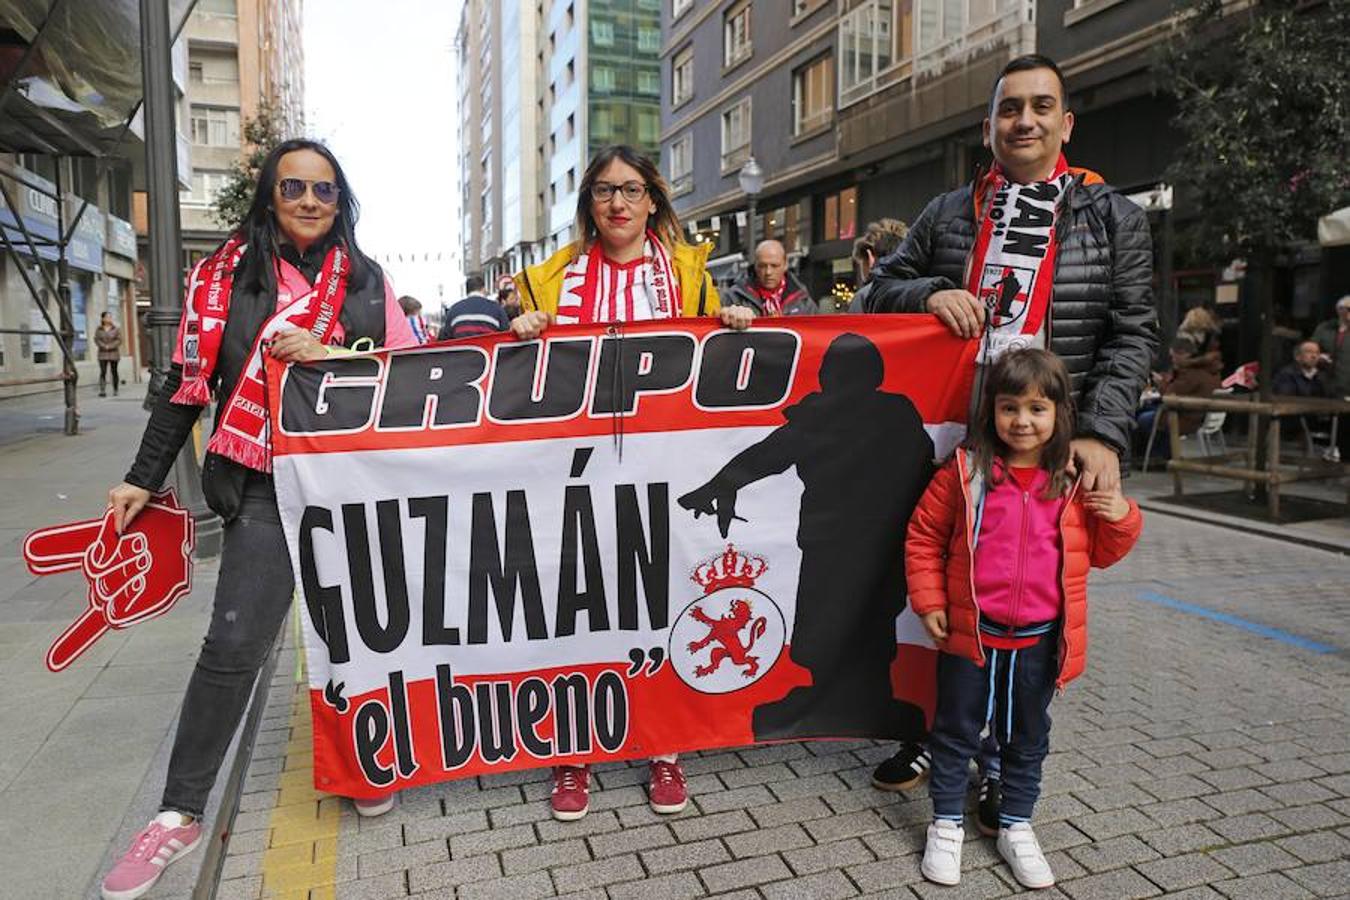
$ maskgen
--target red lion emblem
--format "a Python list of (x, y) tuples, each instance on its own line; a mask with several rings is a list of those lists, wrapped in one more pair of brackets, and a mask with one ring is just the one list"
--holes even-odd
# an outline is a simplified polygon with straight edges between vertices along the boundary
[[(711, 650), (708, 664), (696, 667), (694, 673), (696, 677), (705, 677), (716, 671), (724, 660), (729, 660), (733, 665), (745, 667), (742, 676), (752, 678), (758, 673), (759, 667), (758, 657), (750, 654), (757, 639), (763, 635), (767, 627), (766, 619), (762, 616), (751, 620), (752, 608), (748, 601), (741, 599), (733, 599), (730, 605), (730, 613), (715, 619), (709, 616), (697, 605), (692, 608), (689, 613), (694, 620), (709, 627), (709, 632), (704, 638), (688, 643), (689, 653), (697, 653), (716, 640), (718, 645)], [(742, 644), (739, 633), (748, 625), (750, 630), (748, 643)]]

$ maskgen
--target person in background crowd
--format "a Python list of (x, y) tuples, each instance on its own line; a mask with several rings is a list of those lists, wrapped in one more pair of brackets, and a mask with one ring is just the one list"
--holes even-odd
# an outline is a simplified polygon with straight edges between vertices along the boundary
[(470, 275), (466, 280), (467, 296), (449, 307), (445, 313), (438, 340), (447, 340), (484, 335), (509, 330), (510, 324), (501, 304), (483, 293), (484, 279), (478, 275)]
[(1298, 344), (1295, 349), (1293, 360), (1276, 372), (1272, 385), (1273, 392), (1278, 395), (1293, 396), (1309, 398), (1323, 398), (1331, 396), (1326, 372), (1318, 366), (1321, 353), (1320, 345), (1315, 340), (1307, 340)]
[[(1166, 373), (1153, 375), (1160, 396), (1172, 395), (1179, 396), (1208, 397), (1222, 385), (1221, 365), (1217, 350), (1202, 354), (1197, 352), (1197, 345), (1190, 337), (1179, 334), (1168, 348), (1173, 368)], [(1153, 428), (1155, 418), (1162, 413), (1161, 399), (1137, 414), (1137, 440), (1146, 441)], [(1180, 412), (1178, 422), (1181, 434), (1190, 434), (1199, 429), (1204, 420), (1204, 412)], [(1155, 441), (1153, 453), (1163, 459), (1170, 457), (1170, 441)]]
[(1088, 640), (1087, 584), (1089, 567), (1105, 568), (1125, 557), (1143, 529), (1139, 508), (1115, 486), (1090, 490), (1069, 472), (1075, 413), (1067, 367), (1056, 355), (1039, 348), (1004, 353), (989, 369), (967, 442), (933, 479), (910, 520), (905, 555), (910, 602), (939, 649), (937, 700), (931, 737), (932, 767), (929, 790), (934, 809), (920, 870), (928, 881), (948, 886), (960, 883), (968, 764), (979, 748), (981, 731), (992, 720), (1000, 747), (1003, 781), (997, 847), (1019, 884), (1034, 889), (1052, 886), (1055, 878), (1030, 823), (1040, 790), (1051, 725), (1048, 708), (1055, 693), (1084, 671)]
[[(578, 192), (575, 232), (582, 237), (541, 263), (528, 267), (515, 277), (524, 310), (510, 325), (519, 339), (534, 339), (554, 324), (625, 322), (717, 315), (728, 328), (745, 329), (755, 314), (745, 307), (723, 307), (705, 264), (712, 245), (691, 246), (683, 240), (681, 226), (670, 202), (669, 188), (654, 162), (628, 145), (613, 145), (600, 150), (586, 168)], [(684, 810), (688, 796), (685, 776), (675, 754), (650, 759), (648, 790), (650, 806), (656, 813), (669, 814)], [(589, 809), (590, 772), (588, 766), (555, 766), (551, 805), (554, 817), (564, 821), (582, 818)]]
[(1196, 347), (1198, 355), (1203, 356), (1213, 353), (1218, 354), (1220, 350), (1220, 340), (1222, 332), (1222, 323), (1214, 312), (1207, 307), (1197, 306), (1188, 310), (1178, 328), (1178, 335), (1190, 338)]
[(769, 316), (815, 314), (819, 307), (795, 275), (789, 271), (786, 251), (780, 241), (769, 239), (759, 243), (755, 249), (753, 267), (745, 271), (727, 292), (726, 304), (746, 307), (753, 310), (757, 316)]
[[(104, 900), (132, 900), (149, 891), (167, 866), (195, 848), (203, 837), (202, 818), (208, 797), (262, 665), (291, 606), (294, 579), (271, 473), (270, 427), (251, 412), (266, 407), (263, 354), (288, 363), (324, 359), (332, 346), (410, 347), (416, 343), (384, 272), (358, 247), (354, 234), (358, 206), (340, 165), (325, 145), (309, 140), (286, 140), (271, 151), (261, 166), (256, 192), (242, 225), (193, 271), (170, 373), (156, 398), (132, 468), (107, 497), (119, 533), (136, 518), (162, 483), (212, 395), (217, 399), (216, 424), (206, 450), (201, 483), (209, 506), (224, 519), (224, 541), (210, 625), (184, 698), (159, 811), (101, 882)], [(379, 815), (393, 808), (394, 794), (356, 802), (358, 814)], [(207, 288), (221, 285), (225, 311), (216, 315)]]
[(852, 253), (859, 288), (855, 292), (848, 309), (848, 313), (861, 313), (865, 311), (864, 304), (866, 295), (870, 290), (870, 279), (877, 260), (891, 254), (897, 248), (908, 232), (908, 227), (904, 222), (890, 218), (884, 218), (876, 222), (869, 223), (863, 234), (855, 241)]
[(102, 313), (100, 324), (94, 334), (99, 366), (99, 397), (106, 397), (106, 384), (110, 373), (114, 398), (118, 393), (120, 382), (118, 370), (121, 354), (121, 331), (113, 322), (111, 314), (106, 311)]
[(430, 342), (430, 337), (425, 319), (422, 315), (422, 304), (415, 298), (405, 294), (399, 298), (398, 303), (408, 321), (409, 326), (419, 346)]
[[(957, 337), (983, 340), (981, 372), (1005, 350), (1020, 346), (1046, 346), (1067, 364), (1078, 414), (1070, 465), (1090, 490), (1114, 490), (1120, 479), (1120, 455), (1130, 448), (1136, 406), (1158, 346), (1157, 317), (1152, 295), (1152, 244), (1145, 213), (1091, 171), (1070, 168), (1062, 151), (1075, 126), (1059, 67), (1047, 57), (1028, 54), (1008, 62), (995, 83), (983, 136), (996, 162), (992, 170), (969, 184), (933, 199), (913, 224), (897, 251), (878, 260), (863, 305), (867, 312), (934, 313)], [(891, 784), (914, 783), (925, 774), (908, 744), (876, 770), (875, 779)], [(998, 807), (996, 773), (989, 772), (981, 784), (981, 810)], [(992, 211), (997, 199), (999, 209), (1021, 209), (1005, 229), (995, 229)]]
[(502, 307), (509, 321), (515, 318), (521, 314), (520, 302), (513, 279), (509, 276), (504, 276), (499, 281), (497, 295), (497, 301)]
[[(1339, 298), (1335, 306), (1336, 318), (1319, 324), (1312, 333), (1312, 339), (1318, 343), (1321, 351), (1321, 364), (1329, 370), (1327, 379), (1330, 396), (1338, 398), (1350, 398), (1350, 341), (1347, 337), (1350, 332), (1350, 293)], [(1338, 451), (1340, 460), (1350, 460), (1350, 421), (1342, 421), (1338, 430)]]

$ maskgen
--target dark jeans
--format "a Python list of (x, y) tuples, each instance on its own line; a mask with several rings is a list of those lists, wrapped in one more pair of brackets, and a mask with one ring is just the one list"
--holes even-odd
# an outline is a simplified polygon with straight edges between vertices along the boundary
[(100, 391), (103, 392), (110, 372), (114, 395), (118, 392), (120, 381), (118, 370), (119, 360), (99, 360), (99, 369), (100, 373), (99, 378)]
[(992, 721), (993, 733), (1000, 747), (1002, 795), (1001, 815), (1010, 820), (1029, 820), (1040, 791), (1042, 765), (1049, 748), (1050, 717), (1048, 712), (1057, 673), (1058, 627), (1030, 647), (1016, 651), (986, 649), (987, 662), (984, 668), (965, 658), (943, 653), (939, 654), (937, 710), (930, 740), (932, 759), (929, 790), (936, 818), (962, 819), (967, 788), (969, 761), (981, 751), (980, 733), (989, 719), (991, 679), (995, 694)]
[(256, 677), (275, 641), (290, 606), (295, 582), (270, 478), (252, 473), (244, 490), (239, 517), (225, 526), (222, 556), (210, 625), (184, 698), (160, 809), (201, 816), (230, 742), (242, 718)]

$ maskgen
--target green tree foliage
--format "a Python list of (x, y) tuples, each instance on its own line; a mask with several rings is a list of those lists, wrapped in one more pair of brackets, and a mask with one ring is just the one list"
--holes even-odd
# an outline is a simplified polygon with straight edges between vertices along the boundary
[(1223, 0), (1182, 0), (1183, 22), (1165, 48), (1161, 70), (1179, 104), (1174, 124), (1183, 137), (1180, 153), (1168, 176), (1183, 187), (1200, 218), (1192, 232), (1196, 254), (1212, 262), (1240, 257), (1268, 261), (1295, 241), (1313, 238), (1316, 218), (1346, 204), (1350, 191), (1350, 0), (1257, 0), (1245, 9), (1225, 15)]
[(245, 122), (243, 130), (245, 149), (241, 158), (233, 163), (225, 186), (218, 191), (212, 203), (212, 217), (222, 228), (232, 231), (242, 222), (252, 201), (262, 164), (270, 151), (284, 139), (281, 131), (282, 123), (275, 109), (264, 103), (259, 106), (256, 114)]

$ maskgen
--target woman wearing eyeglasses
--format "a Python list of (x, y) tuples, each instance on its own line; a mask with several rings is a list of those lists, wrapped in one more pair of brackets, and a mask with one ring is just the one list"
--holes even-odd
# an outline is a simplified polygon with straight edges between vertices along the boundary
[[(192, 850), (202, 837), (201, 817), (228, 746), (244, 712), (254, 682), (290, 607), (294, 582), (271, 476), (270, 425), (255, 411), (266, 408), (264, 355), (286, 362), (318, 361), (336, 346), (408, 347), (417, 344), (383, 271), (359, 249), (353, 234), (359, 207), (337, 160), (323, 144), (293, 139), (274, 148), (261, 167), (258, 187), (245, 220), (215, 253), (193, 268), (172, 366), (151, 413), (134, 462), (125, 479), (108, 493), (120, 531), (135, 518), (164, 480), (205, 405), (214, 397), (218, 405), (201, 477), (207, 501), (226, 523), (211, 622), (185, 695), (159, 812), (105, 877), (101, 889), (106, 900), (127, 900), (147, 893), (167, 865)], [(393, 805), (393, 796), (357, 804), (358, 812), (375, 816)]]
[[(691, 246), (683, 241), (681, 226), (670, 204), (668, 187), (652, 161), (629, 146), (603, 148), (588, 165), (578, 193), (576, 227), (580, 239), (515, 277), (523, 312), (510, 323), (517, 338), (533, 339), (553, 324), (626, 322), (717, 315), (726, 326), (744, 330), (754, 317), (753, 310), (739, 306), (723, 307), (705, 264), (712, 245)], [(651, 758), (648, 787), (650, 807), (657, 813), (668, 814), (682, 811), (687, 803), (687, 781), (675, 755)], [(555, 819), (567, 821), (585, 817), (589, 807), (590, 772), (587, 766), (555, 766), (551, 805)]]
[(629, 146), (620, 145), (603, 148), (587, 167), (578, 194), (575, 228), (581, 239), (515, 276), (523, 312), (512, 321), (512, 331), (523, 340), (536, 337), (551, 324), (626, 322), (692, 316), (718, 316), (727, 327), (747, 328), (754, 314), (745, 307), (723, 307), (705, 264), (712, 245), (692, 246), (684, 242), (680, 223), (670, 203), (668, 186), (652, 161)]

